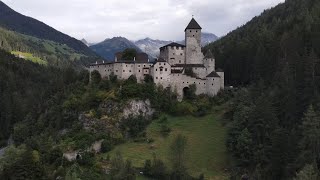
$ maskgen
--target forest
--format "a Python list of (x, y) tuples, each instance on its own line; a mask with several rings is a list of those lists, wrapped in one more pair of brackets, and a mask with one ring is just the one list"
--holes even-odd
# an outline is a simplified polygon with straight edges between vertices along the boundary
[[(176, 116), (189, 115), (201, 117), (207, 114), (213, 104), (220, 102), (216, 99), (212, 99), (205, 96), (196, 97), (194, 88), (186, 95), (186, 99), (180, 103), (176, 100), (176, 95), (170, 90), (155, 86), (150, 76), (145, 76), (145, 83), (139, 84), (134, 76), (124, 81), (119, 81), (115, 76), (111, 76), (107, 79), (102, 79), (99, 73), (95, 70), (91, 75), (91, 79), (89, 83), (89, 73), (85, 71), (77, 71), (70, 67), (60, 68), (53, 66), (46, 66), (19, 59), (7, 52), (0, 50), (0, 71), (2, 75), (0, 79), (0, 84), (4, 84), (0, 89), (1, 99), (0, 103), (1, 109), (0, 113), (1, 131), (1, 147), (7, 146), (7, 139), (11, 138), (14, 142), (14, 146), (7, 147), (6, 152), (0, 159), (0, 176), (9, 179), (29, 178), (34, 179), (54, 179), (60, 177), (68, 179), (104, 179), (108, 178), (119, 179), (135, 179), (138, 170), (131, 163), (129, 159), (125, 159), (118, 153), (108, 158), (101, 158), (100, 155), (87, 150), (94, 142), (102, 140), (102, 153), (107, 153), (115, 147), (128, 141), (148, 142), (145, 131), (146, 127), (154, 120), (160, 119), (162, 123), (161, 134), (169, 134), (171, 130), (166, 124), (166, 118), (159, 115), (166, 113)], [(155, 157), (151, 159), (146, 159), (145, 170), (147, 176), (152, 178), (191, 179), (199, 178), (190, 176), (182, 160), (186, 142), (185, 136), (177, 136), (172, 145), (172, 152), (182, 159), (173, 159), (174, 169), (167, 168), (162, 159)], [(155, 111), (151, 120), (141, 116), (122, 119), (118, 114), (107, 117), (101, 107), (102, 103), (111, 102), (118, 104), (123, 110), (125, 103), (133, 99), (150, 100)], [(72, 150), (81, 150), (81, 158), (71, 162), (62, 157), (64, 153)], [(84, 122), (79, 119), (84, 116), (98, 125), (89, 130)], [(105, 174), (103, 170), (104, 165), (111, 166), (110, 173)]]
[[(144, 84), (137, 84), (134, 76), (124, 81), (120, 81), (113, 75), (106, 79), (102, 78), (98, 72), (92, 72), (90, 83), (88, 72), (68, 65), (56, 66), (45, 66), (20, 59), (0, 49), (0, 147), (7, 146), (7, 140), (11, 137), (16, 146), (10, 146), (5, 154), (0, 160), (0, 176), (9, 179), (54, 179), (60, 177), (67, 179), (135, 179), (139, 171), (145, 172), (144, 177), (159, 179), (204, 179), (205, 175), (200, 173), (198, 177), (190, 175), (184, 163), (184, 151), (188, 141), (182, 136), (177, 136), (170, 148), (177, 158), (172, 159), (173, 168), (167, 167), (163, 160), (156, 156), (152, 159), (146, 159), (142, 169), (136, 168), (118, 152), (113, 156), (100, 157), (87, 150), (96, 140), (102, 140), (102, 153), (110, 152), (117, 146), (129, 141), (146, 142), (153, 141), (146, 137), (146, 128), (153, 121), (160, 121), (161, 131), (165, 137), (171, 130), (166, 123), (167, 119), (163, 114), (174, 116), (187, 115), (198, 118), (214, 112), (214, 108), (223, 106), (223, 123), (227, 131), (226, 147), (232, 158), (233, 162), (228, 169), (231, 179), (284, 179), (315, 180), (320, 178), (320, 33), (320, 0), (287, 0), (273, 9), (265, 10), (261, 15), (204, 48), (204, 52), (210, 49), (214, 53), (218, 68), (223, 68), (225, 72), (226, 84), (231, 86), (214, 98), (193, 95), (195, 90), (192, 86), (182, 102), (177, 102), (175, 93), (154, 85), (150, 76), (146, 76)], [(150, 122), (142, 117), (122, 119), (120, 120), (103, 112), (101, 106), (106, 101), (118, 104), (121, 108), (131, 99), (149, 99), (155, 112)], [(65, 151), (82, 149), (82, 157), (72, 162), (66, 161), (62, 156)], [(82, 114), (97, 123), (94, 130), (85, 129), (83, 122), (78, 121)], [(107, 133), (101, 124), (106, 119), (110, 122)], [(106, 164), (112, 164), (108, 176), (103, 170)]]
[(316, 0), (287, 0), (286, 2), (264, 12), (258, 17), (253, 18), (249, 23), (235, 30), (216, 42), (206, 47), (214, 52), (218, 65), (224, 68), (226, 75), (226, 84), (240, 88), (233, 100), (233, 106), (225, 116), (226, 120), (230, 122), (227, 144), (229, 150), (237, 161), (233, 174), (234, 178), (244, 175), (257, 179), (291, 179), (296, 176), (300, 179), (319, 179), (320, 118), (319, 100), (320, 50), (320, 2)]

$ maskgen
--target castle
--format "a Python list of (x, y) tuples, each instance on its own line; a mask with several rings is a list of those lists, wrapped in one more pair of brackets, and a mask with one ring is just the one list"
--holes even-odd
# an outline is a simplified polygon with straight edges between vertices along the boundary
[(185, 30), (185, 45), (174, 43), (169, 44), (160, 48), (160, 54), (158, 59), (154, 62), (150, 62), (147, 55), (143, 53), (137, 54), (134, 60), (122, 60), (122, 53), (117, 53), (115, 56), (115, 61), (106, 63), (96, 63), (90, 65), (90, 72), (96, 70), (100, 73), (102, 77), (109, 77), (112, 73), (118, 77), (118, 79), (127, 79), (132, 75), (136, 76), (138, 83), (142, 83), (145, 75), (152, 75), (155, 84), (164, 86), (164, 88), (171, 87), (171, 90), (177, 92), (179, 100), (181, 100), (185, 91), (189, 88), (189, 86), (194, 84), (196, 87), (196, 94), (206, 94), (210, 96), (216, 95), (220, 90), (224, 88), (224, 72), (220, 70), (215, 70), (215, 60), (213, 54), (209, 51), (204, 55), (201, 50), (201, 27), (193, 17)]

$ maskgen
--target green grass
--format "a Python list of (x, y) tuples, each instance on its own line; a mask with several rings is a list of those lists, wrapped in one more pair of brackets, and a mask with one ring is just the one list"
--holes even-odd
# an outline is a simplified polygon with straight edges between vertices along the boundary
[(170, 146), (175, 137), (179, 134), (182, 134), (188, 138), (187, 147), (187, 166), (191, 175), (198, 177), (200, 173), (204, 173), (208, 179), (227, 179), (227, 175), (223, 170), (228, 167), (229, 160), (225, 145), (226, 131), (225, 127), (222, 126), (220, 120), (222, 115), (218, 114), (211, 114), (204, 117), (198, 118), (190, 116), (182, 117), (168, 117), (168, 125), (172, 130), (169, 136), (164, 137), (159, 133), (161, 125), (162, 124), (155, 121), (147, 127), (147, 137), (151, 138), (155, 141), (151, 144), (145, 143), (138, 143), (130, 142), (117, 146), (114, 150), (109, 153), (112, 157), (117, 151), (120, 151), (125, 159), (130, 159), (135, 167), (142, 167), (146, 159), (152, 159), (153, 155), (154, 154), (165, 162), (169, 167), (171, 166), (170, 159)]
[(36, 63), (44, 65), (47, 65), (47, 62), (38, 57), (35, 57), (33, 54), (25, 52), (15, 51), (10, 52), (18, 57), (19, 55), (23, 57), (23, 59), (25, 59), (33, 62)]
[[(53, 41), (41, 39), (34, 37), (7, 30), (0, 27), (0, 40), (3, 44), (0, 48), (13, 53), (25, 53), (26, 59), (41, 64), (48, 63), (43, 59), (44, 57), (54, 59), (63, 60), (78, 61), (81, 57), (85, 57), (85, 55), (79, 53), (65, 44), (61, 44)], [(33, 56), (33, 54), (28, 52), (36, 52), (42, 59), (38, 57)], [(18, 52), (17, 50), (21, 51), (23, 52)], [(16, 48), (19, 47), (19, 49)]]

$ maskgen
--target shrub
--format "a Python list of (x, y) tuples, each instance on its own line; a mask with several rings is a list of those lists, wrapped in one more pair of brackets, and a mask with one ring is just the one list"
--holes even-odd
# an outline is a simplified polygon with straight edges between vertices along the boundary
[(112, 150), (113, 147), (111, 143), (109, 142), (111, 141), (109, 141), (105, 139), (105, 140), (102, 141), (101, 147), (101, 151), (102, 153), (106, 153)]
[(92, 85), (98, 85), (100, 82), (102, 78), (101, 77), (100, 73), (96, 70), (95, 69), (92, 73), (91, 71), (91, 81)]
[(161, 123), (167, 123), (168, 119), (167, 116), (162, 116), (159, 120), (158, 122)]
[(161, 132), (162, 136), (166, 137), (164, 136), (168, 136), (171, 131), (171, 128), (170, 128), (165, 124), (161, 126), (160, 134)]

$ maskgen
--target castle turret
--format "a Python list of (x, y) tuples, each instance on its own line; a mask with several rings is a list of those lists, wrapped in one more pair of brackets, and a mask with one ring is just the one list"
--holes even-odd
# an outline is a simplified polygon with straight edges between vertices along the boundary
[(215, 61), (214, 56), (211, 51), (212, 50), (208, 50), (206, 53), (205, 57), (204, 58), (204, 64), (207, 69), (207, 74), (209, 74), (213, 71), (215, 71)]
[(185, 30), (185, 34), (186, 50), (186, 63), (189, 64), (203, 64), (203, 55), (201, 51), (201, 27), (196, 21), (193, 17)]

